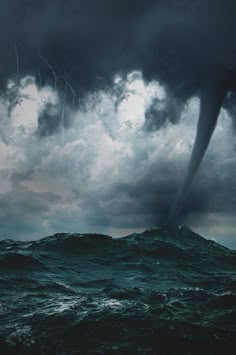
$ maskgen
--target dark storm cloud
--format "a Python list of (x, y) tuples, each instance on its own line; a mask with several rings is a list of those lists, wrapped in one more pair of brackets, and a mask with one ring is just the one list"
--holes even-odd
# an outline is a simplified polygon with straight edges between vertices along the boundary
[(45, 104), (38, 116), (38, 126), (37, 133), (42, 137), (46, 137), (51, 135), (57, 131), (62, 128), (62, 124), (61, 120), (62, 114), (63, 116), (63, 128), (67, 128), (70, 124), (70, 112), (68, 108), (63, 102), (61, 104), (49, 102)]
[[(235, 45), (233, 41), (236, 30), (234, 23), (236, 7), (234, 1), (230, 0), (187, 1), (159, 0), (125, 0), (117, 1), (103, 0), (99, 1), (91, 0), (68, 1), (56, 0), (43, 0), (39, 2), (33, 1), (1, 0), (1, 12), (0, 16), (1, 30), (1, 79), (3, 83), (8, 77), (16, 75), (37, 74), (39, 81), (49, 81), (60, 88), (64, 86), (63, 78), (70, 81), (75, 87), (90, 88), (109, 78), (118, 71), (127, 71), (131, 69), (142, 69), (144, 73), (148, 77), (158, 76), (179, 93), (187, 95), (194, 90), (199, 89), (206, 80), (206, 76), (215, 75), (217, 72), (235, 70)], [(39, 79), (39, 69), (41, 73)]]
[(59, 116), (60, 116), (58, 105), (54, 105), (53, 103), (48, 103), (43, 109), (40, 113), (38, 117), (38, 133), (42, 136), (47, 136), (51, 134), (57, 130), (58, 128), (60, 120)]
[[(41, 124), (43, 138), (30, 129), (31, 125), (18, 129), (13, 115), (7, 118), (11, 127), (3, 126), (3, 133), (9, 137), (8, 142), (4, 143), (0, 139), (1, 165), (5, 169), (0, 171), (0, 208), (1, 236), (11, 236), (17, 238), (34, 238), (60, 231), (99, 232), (119, 234), (126, 234), (126, 230), (151, 227), (165, 222), (170, 208), (185, 174), (187, 160), (194, 136), (199, 107), (199, 100), (195, 98), (185, 106), (178, 124), (167, 124), (151, 132), (146, 130), (144, 117), (142, 117), (143, 126), (136, 122), (131, 113), (130, 122), (125, 121), (122, 113), (117, 112), (115, 97), (105, 90), (93, 94), (86, 100), (82, 115), (80, 111), (75, 112), (70, 126), (64, 133), (64, 145), (61, 144), (61, 133), (58, 128), (52, 135), (49, 131), (50, 126), (43, 126), (43, 118)], [(233, 219), (228, 222), (228, 217), (236, 213), (235, 186), (236, 173), (235, 164), (235, 153), (232, 149), (231, 123), (227, 114), (222, 112), (211, 146), (195, 184), (189, 192), (183, 211), (182, 221), (191, 225), (198, 224), (209, 226), (208, 222), (198, 218), (211, 218), (211, 225), (224, 224), (228, 234), (235, 230)], [(1, 116), (4, 123), (4, 111)], [(167, 102), (173, 101), (168, 98)]]
[(145, 128), (149, 131), (154, 131), (160, 129), (164, 126), (170, 123), (175, 124), (179, 122), (183, 108), (183, 103), (179, 100), (172, 96), (168, 96), (165, 102), (160, 102), (159, 98), (154, 98), (151, 104), (147, 109), (145, 113)]
[[(163, 110), (157, 110), (155, 100), (146, 113), (147, 131), (153, 131), (165, 127), (166, 122), (177, 123), (186, 100), (193, 95), (199, 95), (201, 99), (201, 112), (197, 138), (183, 190), (188, 190), (209, 143), (222, 104), (234, 114), (235, 99), (224, 100), (228, 92), (235, 89), (236, 85), (236, 24), (236, 4), (234, 0), (122, 0), (118, 1), (106, 0), (43, 0), (39, 1), (21, 0), (0, 0), (0, 82), (3, 92), (9, 78), (19, 81), (21, 77), (28, 75), (35, 76), (39, 87), (49, 84), (58, 91), (60, 100), (64, 98), (72, 104), (75, 96), (104, 87), (112, 82), (115, 73), (125, 74), (132, 70), (141, 70), (146, 80), (156, 79), (166, 87), (171, 99)], [(89, 191), (90, 195), (82, 196), (82, 206), (93, 213), (95, 222), (108, 223), (113, 219), (103, 216), (106, 211), (110, 217), (113, 210), (121, 224), (120, 216), (128, 215), (128, 211), (134, 211), (127, 223), (154, 220), (158, 222), (166, 215), (183, 175), (176, 175), (184, 165), (179, 161), (172, 162), (172, 169), (166, 161), (167, 173), (161, 164), (158, 171), (150, 167), (144, 178), (137, 182), (120, 185), (107, 195), (105, 206), (109, 198), (115, 207), (101, 208), (98, 201), (92, 198), (93, 191)], [(38, 134), (47, 138), (54, 132), (58, 132), (61, 122), (61, 109), (48, 104), (38, 117)], [(203, 195), (199, 180), (186, 201), (184, 215), (204, 210), (213, 197), (213, 188)], [(138, 165), (146, 160), (142, 157), (146, 154), (141, 151), (134, 165), (134, 175)], [(230, 197), (232, 182), (228, 179), (227, 196)], [(225, 204), (234, 212), (234, 201)], [(163, 170), (162, 179), (151, 180)], [(84, 150), (80, 139), (79, 152)], [(223, 188), (223, 179), (217, 188)], [(119, 194), (126, 196), (121, 199)], [(144, 216), (139, 219), (134, 216)]]
[(135, 0), (109, 1), (81, 0), (77, 1), (45, 0), (39, 2), (10, 0), (2, 2), (2, 11), (0, 16), (1, 30), (1, 70), (0, 77), (3, 83), (14, 74), (19, 79), (20, 75), (36, 74), (40, 85), (50, 81), (56, 90), (60, 90), (64, 87), (86, 90), (106, 84), (118, 72), (127, 72), (133, 69), (140, 69), (148, 80), (156, 77), (170, 87), (175, 94), (185, 99), (197, 92), (201, 97), (201, 110), (196, 139), (189, 165), (189, 169), (173, 213), (174, 216), (181, 207), (182, 203), (203, 158), (216, 124), (217, 117), (227, 92), (235, 88), (236, 46), (233, 40), (236, 34), (235, 18), (236, 12), (236, 5), (234, 0), (206, 0), (192, 1), (156, 0), (147, 1)]

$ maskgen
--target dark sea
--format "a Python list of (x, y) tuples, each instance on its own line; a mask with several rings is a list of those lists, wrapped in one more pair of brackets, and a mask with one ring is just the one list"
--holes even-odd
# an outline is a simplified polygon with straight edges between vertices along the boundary
[(129, 355), (200, 354), (236, 354), (236, 251), (232, 251), (212, 241), (204, 239), (185, 226), (181, 226), (174, 228), (158, 228), (116, 239), (104, 235), (58, 234), (33, 242), (25, 242), (10, 240), (0, 241), (0, 355), (15, 354), (19, 355), (30, 354), (60, 355), (79, 354), (125, 354)]

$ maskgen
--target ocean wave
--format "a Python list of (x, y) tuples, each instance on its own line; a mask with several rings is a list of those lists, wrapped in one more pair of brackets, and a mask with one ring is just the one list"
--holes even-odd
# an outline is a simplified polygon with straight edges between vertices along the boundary
[(0, 269), (15, 269), (20, 271), (21, 270), (25, 268), (44, 268), (45, 266), (38, 258), (32, 255), (27, 254), (23, 254), (15, 252), (6, 252), (5, 254), (0, 256)]
[(201, 237), (184, 226), (173, 229), (159, 228), (117, 239), (102, 235), (58, 234), (34, 242), (0, 241), (0, 323), (0, 354), (8, 354), (49, 354), (129, 354), (161, 354), (233, 354), (236, 344), (236, 263), (236, 253)]

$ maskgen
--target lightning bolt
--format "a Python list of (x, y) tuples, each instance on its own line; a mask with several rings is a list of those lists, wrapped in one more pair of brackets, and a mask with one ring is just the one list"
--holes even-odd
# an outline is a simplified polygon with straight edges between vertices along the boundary
[[(48, 60), (45, 56), (43, 56), (39, 48), (38, 52), (38, 55), (40, 59), (44, 62), (51, 72), (54, 78), (54, 89), (56, 92), (58, 88), (57, 85), (60, 80), (64, 82), (64, 88), (62, 96), (61, 111), (61, 145), (64, 146), (64, 142), (65, 134), (64, 129), (65, 113), (66, 97), (69, 89), (72, 97), (72, 104), (75, 109), (76, 105), (76, 101), (78, 97), (78, 101), (79, 111), (81, 111), (81, 104), (79, 96), (67, 78), (62, 75), (58, 75), (54, 67)], [(40, 87), (42, 83), (41, 76), (40, 68), (38, 65), (38, 74), (40, 83)], [(81, 113), (81, 117), (83, 121), (84, 125), (84, 129), (86, 130), (87, 126), (84, 118), (83, 113)]]
[(19, 58), (18, 51), (16, 43), (15, 42), (14, 50), (16, 61), (16, 71), (17, 83), (19, 86), (20, 82), (19, 67)]
[(57, 86), (58, 76), (54, 68), (49, 62), (46, 57), (44, 57), (41, 53), (40, 49), (39, 48), (38, 55), (39, 53), (39, 58), (44, 62), (51, 72), (54, 78), (54, 90), (57, 91)]
[(40, 66), (38, 65), (37, 71), (39, 79), (39, 87), (41, 90), (42, 86), (42, 80)]
[[(66, 86), (67, 86), (71, 93), (72, 97), (72, 101), (74, 108), (75, 106), (75, 100), (77, 95), (76, 92), (71, 84), (64, 76), (60, 75), (58, 75), (55, 69), (52, 64), (48, 61), (46, 57), (41, 54), (40, 50), (38, 51), (39, 57), (46, 65), (50, 70), (54, 78), (54, 90), (57, 91), (57, 84), (59, 80), (62, 80)], [(38, 65), (38, 75), (40, 80), (40, 84), (42, 82), (41, 77), (40, 69)]]
[(67, 87), (65, 84), (64, 92), (62, 97), (62, 101), (61, 118), (61, 144), (63, 148), (64, 144), (64, 135), (65, 137), (64, 131), (64, 127), (65, 111), (65, 103), (67, 91)]
[(70, 83), (66, 78), (62, 76), (57, 76), (64, 81), (65, 85), (65, 87), (68, 87), (71, 93), (72, 97), (73, 108), (74, 106), (75, 108), (75, 99), (77, 95), (76, 96), (76, 91), (75, 91)]

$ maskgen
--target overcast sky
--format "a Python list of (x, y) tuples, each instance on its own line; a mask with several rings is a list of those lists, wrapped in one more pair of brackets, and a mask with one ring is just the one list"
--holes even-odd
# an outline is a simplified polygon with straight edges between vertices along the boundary
[[(195, 136), (199, 110), (199, 94), (203, 86), (214, 78), (230, 72), (230, 89), (221, 111), (218, 123), (205, 158), (190, 190), (179, 222), (187, 224), (204, 235), (236, 248), (236, 225), (235, 221), (236, 203), (236, 139), (234, 134), (235, 98), (231, 93), (234, 82), (235, 51), (228, 33), (235, 33), (233, 18), (235, 7), (232, 1), (191, 1), (182, 1), (180, 7), (173, 1), (122, 1), (77, 1), (46, 0), (36, 3), (2, 0), (0, 15), (1, 22), (0, 93), (0, 238), (34, 239), (57, 232), (100, 232), (118, 236), (159, 225), (165, 221), (185, 176)], [(222, 20), (222, 11), (228, 20)]]
[[(194, 138), (199, 110), (199, 99), (195, 96), (187, 102), (181, 113), (175, 101), (156, 80), (145, 84), (140, 72), (132, 72), (125, 81), (116, 75), (113, 90), (95, 92), (84, 97), (79, 108), (71, 110), (58, 97), (56, 92), (49, 86), (37, 88), (33, 77), (22, 79), (19, 88), (11, 81), (8, 86), (8, 95), (1, 97), (1, 140), (0, 203), (1, 207), (0, 220), (2, 238), (7, 237), (29, 239), (41, 237), (56, 232), (102, 232), (114, 235), (123, 235), (134, 230), (140, 230), (159, 225), (172, 204), (185, 173)], [(234, 216), (236, 203), (235, 180), (236, 176), (235, 161), (235, 138), (232, 132), (232, 122), (226, 111), (222, 110), (217, 128), (207, 154), (188, 197), (183, 215), (183, 221), (207, 236), (224, 240), (233, 238), (236, 233)], [(169, 121), (173, 108), (180, 114), (178, 123), (173, 124)], [(11, 92), (17, 90), (17, 101), (11, 106)], [(67, 128), (62, 128), (62, 122), (65, 118), (69, 122)], [(50, 125), (54, 121), (58, 123), (52, 132)]]

